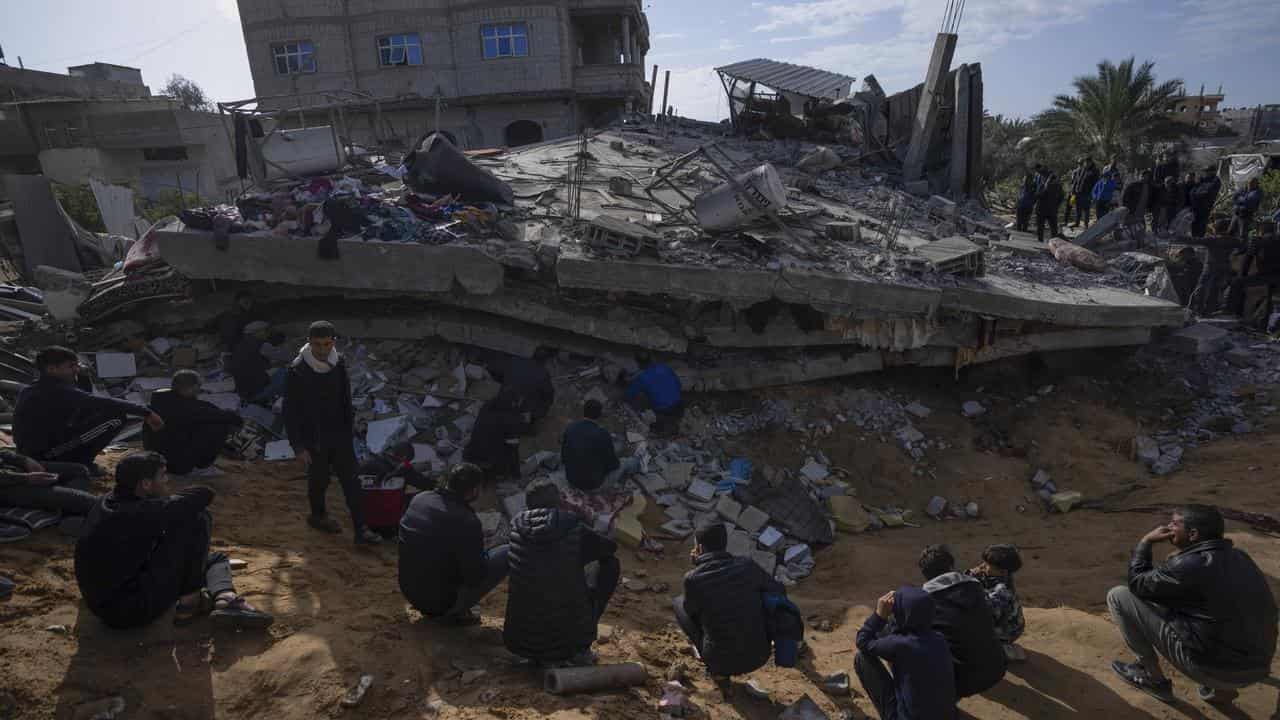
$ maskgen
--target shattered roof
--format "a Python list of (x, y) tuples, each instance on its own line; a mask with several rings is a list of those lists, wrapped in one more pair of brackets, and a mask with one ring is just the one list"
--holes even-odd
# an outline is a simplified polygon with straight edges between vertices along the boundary
[(816, 97), (842, 98), (848, 95), (855, 78), (814, 68), (766, 59), (753, 59), (717, 68), (717, 72), (737, 79), (761, 83), (778, 90)]

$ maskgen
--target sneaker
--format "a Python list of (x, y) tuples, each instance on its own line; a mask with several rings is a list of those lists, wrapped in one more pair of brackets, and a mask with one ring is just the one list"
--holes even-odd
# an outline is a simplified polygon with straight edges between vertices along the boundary
[(193, 479), (214, 478), (224, 476), (226, 472), (213, 465), (196, 468), (186, 475), (187, 479)]
[(383, 541), (383, 537), (367, 528), (361, 528), (355, 535), (354, 541), (356, 545), (375, 545), (379, 544)]
[(1230, 704), (1238, 697), (1239, 691), (1232, 689), (1217, 689), (1202, 685), (1197, 688), (1197, 695), (1203, 702), (1214, 704)]
[(326, 515), (312, 515), (307, 518), (307, 523), (313, 528), (329, 534), (338, 534), (342, 532), (341, 528), (338, 523)]
[(1111, 666), (1114, 672), (1132, 686), (1153, 697), (1163, 702), (1174, 703), (1175, 699), (1172, 692), (1172, 682), (1167, 678), (1159, 680), (1154, 680), (1142, 665), (1135, 663), (1125, 663), (1114, 660)]

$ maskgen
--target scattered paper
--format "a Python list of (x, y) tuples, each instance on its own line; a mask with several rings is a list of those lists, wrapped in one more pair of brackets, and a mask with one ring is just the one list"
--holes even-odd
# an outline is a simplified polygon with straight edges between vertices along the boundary
[(98, 378), (109, 378), (132, 377), (137, 375), (136, 357), (131, 353), (99, 352), (95, 356)]
[(265, 447), (264, 459), (270, 461), (278, 461), (294, 459), (295, 455), (288, 439), (268, 442)]

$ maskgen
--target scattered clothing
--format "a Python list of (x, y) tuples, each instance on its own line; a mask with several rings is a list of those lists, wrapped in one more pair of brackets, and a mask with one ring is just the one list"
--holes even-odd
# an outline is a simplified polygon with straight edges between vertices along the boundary
[[(954, 683), (955, 675), (949, 647), (945, 638), (933, 629), (934, 602), (930, 594), (918, 588), (903, 587), (895, 591), (891, 628), (887, 634), (882, 634), (889, 622), (873, 612), (856, 634), (855, 671), (882, 720), (951, 720), (955, 715), (956, 696)], [(886, 669), (882, 661), (888, 661), (892, 671)]]
[(955, 691), (958, 698), (975, 695), (993, 687), (1006, 674), (1007, 662), (1001, 642), (996, 637), (992, 610), (987, 600), (983, 586), (974, 578), (959, 572), (948, 572), (924, 583), (923, 588), (932, 597), (934, 608), (932, 627), (945, 638), (951, 650), (955, 674)]
[(445, 489), (420, 493), (413, 498), (400, 523), (399, 536), (399, 586), (404, 597), (426, 617), (442, 617), (457, 610), (466, 611), (500, 583), (507, 571), (506, 552), (486, 554), (481, 523), (468, 503)]
[(91, 465), (94, 459), (123, 428), (126, 417), (147, 417), (152, 410), (144, 405), (91, 394), (70, 383), (51, 377), (42, 377), (21, 391), (14, 414), (14, 441), (19, 452), (35, 459)]
[(767, 593), (785, 593), (784, 587), (750, 558), (739, 558), (722, 551), (703, 554), (695, 560), (695, 567), (684, 577), (684, 594), (673, 601), (678, 623), (695, 648), (712, 676), (730, 676), (750, 673), (766, 664), (771, 654), (772, 643), (768, 631), (763, 595)]
[(170, 474), (185, 475), (198, 468), (206, 468), (213, 464), (230, 434), (243, 424), (243, 419), (235, 412), (227, 411), (194, 397), (186, 397), (172, 390), (157, 390), (151, 396), (151, 409), (165, 419), (165, 425), (159, 432), (143, 426), (143, 444), (145, 449), (158, 452), (165, 457)]

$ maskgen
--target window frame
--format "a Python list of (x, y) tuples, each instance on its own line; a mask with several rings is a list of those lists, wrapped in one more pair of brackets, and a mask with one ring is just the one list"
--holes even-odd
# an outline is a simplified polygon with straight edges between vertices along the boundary
[[(316, 45), (312, 40), (293, 40), (278, 43), (274, 43), (269, 46), (273, 71), (276, 76), (285, 77), (292, 75), (313, 74), (318, 72)], [(296, 69), (290, 66), (290, 58), (296, 58)], [(304, 58), (309, 59), (309, 67), (304, 64)], [(281, 63), (283, 59), (285, 72), (281, 72)]]
[[(418, 67), (424, 65), (425, 61), (421, 33), (417, 32), (405, 32), (379, 36), (376, 40), (379, 67), (389, 68), (404, 67)], [(404, 62), (397, 63), (389, 61), (397, 49), (404, 52)], [(412, 62), (411, 51), (412, 47), (417, 49), (417, 62)], [(414, 40), (412, 44), (406, 41), (410, 39)], [(384, 52), (389, 53), (384, 59)], [(394, 41), (400, 40), (399, 45)]]
[[(530, 56), (529, 29), (527, 21), (510, 22), (482, 24), (480, 28), (480, 39), (482, 60), (498, 60), (524, 58)], [(502, 44), (504, 40), (508, 43), (509, 50), (507, 54), (502, 53)], [(518, 53), (518, 40), (523, 42), (524, 53)], [(491, 40), (495, 51), (494, 55), (489, 55), (489, 44)], [(490, 29), (495, 31), (491, 34), (485, 34)], [(518, 27), (520, 31), (517, 35), (516, 31)], [(506, 29), (505, 33), (499, 29)]]

